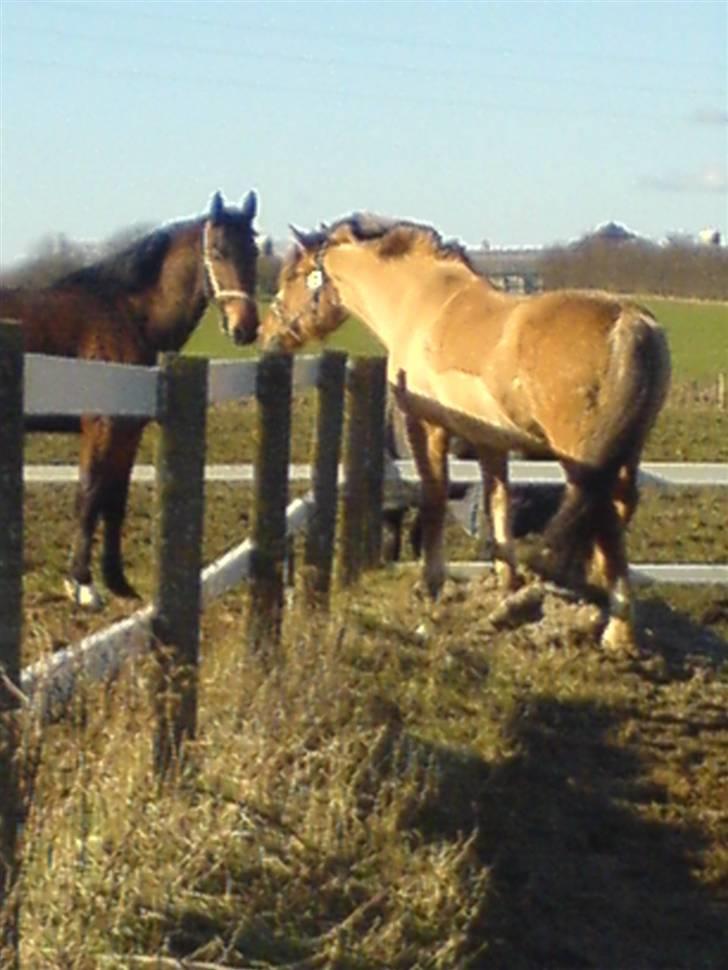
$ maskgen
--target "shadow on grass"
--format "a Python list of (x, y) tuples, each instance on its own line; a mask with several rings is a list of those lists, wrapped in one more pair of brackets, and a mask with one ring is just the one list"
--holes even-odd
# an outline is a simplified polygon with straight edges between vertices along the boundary
[(528, 705), (509, 726), (518, 755), (490, 772), (483, 761), (458, 757), (441, 749), (437, 755), (443, 778), (441, 802), (429, 805), (415, 825), (426, 839), (449, 838), (477, 826), (479, 859), (490, 871), (489, 891), (478, 919), (477, 938), (468, 941), (467, 952), (472, 954), (484, 944), (485, 950), (456, 964), (462, 970), (576, 970), (580, 968), (632, 970), (718, 970), (728, 949), (725, 909), (691, 873), (706, 841), (700, 832), (670, 819), (667, 790), (647, 780), (637, 753), (611, 743), (610, 735), (623, 719), (622, 711), (599, 709), (588, 703), (542, 699)]
[[(638, 626), (643, 632), (643, 642), (647, 651), (659, 656), (665, 661), (667, 673), (671, 678), (678, 679), (693, 676), (696, 667), (719, 669), (728, 664), (728, 642), (716, 631), (728, 629), (728, 597), (724, 592), (709, 597), (702, 611), (702, 623), (697, 622), (685, 612), (674, 608), (658, 595), (642, 598), (637, 604), (636, 611)], [(715, 623), (717, 630), (710, 629), (709, 623)]]

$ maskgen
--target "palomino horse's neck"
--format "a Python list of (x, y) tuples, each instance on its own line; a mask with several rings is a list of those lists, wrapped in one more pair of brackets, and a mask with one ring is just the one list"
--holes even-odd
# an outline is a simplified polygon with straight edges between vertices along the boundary
[(419, 326), (441, 311), (446, 302), (467, 287), (481, 285), (486, 292), (491, 286), (475, 274), (466, 264), (453, 259), (440, 258), (427, 253), (414, 253), (398, 257), (382, 258), (371, 245), (342, 243), (325, 251), (323, 261), (325, 272), (332, 280), (346, 309), (364, 322), (388, 349), (400, 340), (403, 329), (411, 327), (415, 320)]

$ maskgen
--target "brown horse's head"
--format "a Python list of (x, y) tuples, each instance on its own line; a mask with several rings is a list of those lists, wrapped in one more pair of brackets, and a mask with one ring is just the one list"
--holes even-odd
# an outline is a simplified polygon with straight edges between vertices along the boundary
[(253, 224), (257, 208), (256, 194), (250, 191), (239, 209), (226, 207), (219, 191), (213, 198), (209, 214), (203, 225), (203, 258), (209, 297), (219, 307), (222, 330), (238, 344), (248, 344), (256, 339), (259, 321), (255, 299), (256, 271), (258, 252)]
[(347, 314), (339, 299), (339, 295), (323, 264), (327, 236), (325, 232), (303, 234), (291, 226), (297, 243), (294, 251), (281, 268), (278, 291), (260, 327), (259, 340), (264, 350), (293, 351), (309, 340), (323, 337), (341, 324)]

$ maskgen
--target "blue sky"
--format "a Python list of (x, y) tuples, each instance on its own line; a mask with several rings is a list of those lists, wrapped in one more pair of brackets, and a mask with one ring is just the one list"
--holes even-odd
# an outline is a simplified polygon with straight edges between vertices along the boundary
[(286, 239), (290, 222), (306, 229), (360, 209), (421, 221), (472, 245), (486, 238), (494, 245), (546, 244), (575, 238), (611, 219), (652, 238), (714, 226), (728, 233), (728, 4), (723, 0), (602, 0), (496, 2), (373, 0), (235, 2), (0, 0), (1, 83), (0, 264), (7, 266), (29, 254), (41, 239), (60, 232), (81, 241), (103, 240), (129, 226), (157, 224), (204, 211), (216, 188), (236, 202), (253, 186), (260, 196), (259, 228), (276, 239)]

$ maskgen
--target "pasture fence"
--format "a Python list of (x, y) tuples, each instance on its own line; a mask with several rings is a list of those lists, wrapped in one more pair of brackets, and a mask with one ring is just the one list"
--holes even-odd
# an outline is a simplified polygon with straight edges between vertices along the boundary
[[(50, 663), (23, 671), (18, 679), (17, 651), (8, 647), (15, 660), (5, 665), (26, 695), (43, 694), (45, 707), (63, 706), (79, 673), (95, 672), (115, 663), (112, 654), (119, 644), (133, 653), (150, 636), (157, 645), (174, 645), (181, 658), (196, 663), (195, 627), (200, 608), (244, 578), (250, 578), (251, 606), (246, 632), (249, 644), (263, 654), (272, 650), (280, 631), (286, 549), (291, 534), (306, 529), (303, 567), (305, 596), (320, 606), (326, 606), (331, 585), (345, 386), (349, 386), (344, 482), (356, 480), (361, 457), (379, 432), (368, 427), (372, 421), (381, 426), (384, 404), (384, 361), (356, 359), (347, 368), (345, 355), (331, 351), (318, 358), (296, 358), (295, 365), (287, 355), (266, 355), (258, 362), (211, 364), (205, 361), (168, 356), (156, 369), (63, 360), (26, 355), (25, 414), (118, 413), (156, 419), (161, 425), (156, 467), (157, 509), (155, 520), (156, 578), (152, 605), (81, 643), (81, 648), (58, 652)], [(205, 441), (205, 404), (254, 396), (258, 402), (257, 450), (254, 471), (253, 536), (200, 571)], [(312, 492), (288, 505), (291, 387), (317, 386), (318, 398)], [(381, 507), (382, 486), (375, 461), (367, 467), (369, 509), (364, 517), (347, 509), (359, 500), (358, 490), (342, 488), (340, 548), (346, 551), (346, 565), (338, 570), (345, 584), (366, 565), (366, 550), (376, 544), (377, 508)], [(12, 577), (12, 602), (4, 610), (16, 618), (19, 614), (22, 565), (22, 483), (18, 491), (17, 459), (14, 474), (4, 462), (5, 481), (12, 480), (15, 491), (4, 504), (8, 520), (18, 524), (13, 550), (3, 560), (3, 575)], [(58, 379), (60, 366), (68, 368), (64, 381), (45, 381), (46, 370)], [(66, 670), (65, 684), (53, 675), (58, 667)], [(93, 406), (93, 394), (103, 392), (103, 404)], [(379, 388), (381, 400), (374, 404), (371, 388)], [(75, 653), (84, 658), (83, 665), (70, 662)], [(19, 643), (19, 624), (9, 640)]]
[[(207, 364), (207, 360), (164, 355), (155, 369), (22, 354), (21, 330), (16, 324), (0, 322), (0, 692), (0, 952), (16, 963), (19, 919), (13, 910), (18, 866), (20, 731), (22, 707), (33, 708), (41, 718), (57, 715), (72, 697), (78, 680), (114, 676), (127, 656), (150, 650), (155, 659), (153, 760), (158, 775), (163, 778), (184, 754), (184, 742), (196, 734), (201, 609), (243, 578), (250, 578), (250, 607), (245, 628), (248, 645), (267, 665), (275, 662), (284, 602), (284, 564), (290, 535), (306, 526), (303, 591), (310, 603), (326, 608), (331, 587), (345, 388), (349, 388), (344, 470), (348, 482), (357, 478), (361, 457), (380, 432), (384, 411), (384, 360), (358, 359), (346, 366), (346, 355), (330, 351), (315, 359), (268, 353), (257, 362)], [(160, 430), (156, 461), (155, 573), (152, 603), (124, 620), (26, 670), (21, 669), (23, 544), (23, 447), (24, 415), (79, 416), (84, 413), (157, 420)], [(252, 537), (202, 570), (206, 415), (208, 404), (255, 396), (258, 416)], [(364, 553), (375, 545), (382, 500), (381, 464), (367, 467), (368, 515), (347, 508), (361, 499), (357, 489), (343, 489), (340, 547), (347, 551), (341, 581), (350, 583), (373, 558)], [(292, 387), (316, 386), (318, 399), (311, 493), (288, 505)]]

